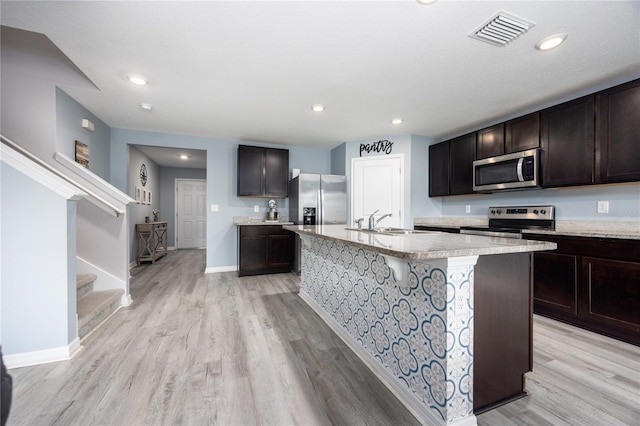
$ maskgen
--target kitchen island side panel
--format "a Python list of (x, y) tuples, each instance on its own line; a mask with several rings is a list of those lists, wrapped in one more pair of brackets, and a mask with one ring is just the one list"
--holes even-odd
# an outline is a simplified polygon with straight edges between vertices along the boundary
[[(383, 254), (323, 238), (305, 238), (303, 250), (301, 297), (309, 303), (330, 325), (339, 327), (338, 334), (360, 355), (363, 350), (369, 360), (375, 359), (378, 376), (391, 388), (419, 419), (427, 424), (476, 424), (473, 408), (473, 273), (476, 257), (417, 261), (402, 261), (404, 271), (394, 272)], [(454, 259), (465, 259), (461, 263)]]

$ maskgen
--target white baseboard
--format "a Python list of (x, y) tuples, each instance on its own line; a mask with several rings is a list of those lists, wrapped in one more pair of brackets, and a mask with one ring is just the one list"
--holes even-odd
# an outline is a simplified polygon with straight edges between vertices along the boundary
[(237, 265), (230, 265), (232, 266), (214, 267), (207, 267), (205, 271), (205, 274), (215, 273), (224, 272), (230, 272), (237, 271), (238, 269)]
[(76, 337), (69, 345), (62, 347), (43, 350), (9, 355), (3, 355), (3, 359), (5, 364), (8, 369), (17, 368), (48, 363), (68, 360), (75, 356), (81, 348), (80, 340)]

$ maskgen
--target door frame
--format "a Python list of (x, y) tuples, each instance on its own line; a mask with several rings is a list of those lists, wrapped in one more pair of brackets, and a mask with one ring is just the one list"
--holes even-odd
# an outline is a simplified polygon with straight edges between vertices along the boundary
[(401, 212), (400, 217), (400, 227), (404, 227), (405, 205), (404, 201), (405, 183), (404, 179), (405, 177), (405, 170), (404, 153), (398, 153), (396, 154), (382, 155), (378, 156), (356, 157), (351, 157), (351, 168), (350, 173), (351, 177), (350, 181), (349, 208), (349, 214), (348, 221), (352, 226), (355, 219), (353, 215), (355, 187), (355, 180), (354, 176), (355, 164), (358, 162), (365, 162), (369, 160), (396, 159), (400, 159), (400, 196), (399, 200)]
[[(174, 178), (174, 211), (173, 215), (174, 223), (174, 249), (178, 251), (178, 231), (179, 229), (177, 217), (178, 213), (178, 199), (177, 195), (178, 191), (178, 182), (180, 181), (203, 182), (207, 185), (207, 179), (191, 178)], [(206, 211), (206, 203), (205, 206), (205, 224), (208, 225), (206, 222), (208, 222)], [(206, 235), (205, 237), (205, 249), (206, 247)], [(206, 198), (206, 190), (205, 192), (205, 200)]]

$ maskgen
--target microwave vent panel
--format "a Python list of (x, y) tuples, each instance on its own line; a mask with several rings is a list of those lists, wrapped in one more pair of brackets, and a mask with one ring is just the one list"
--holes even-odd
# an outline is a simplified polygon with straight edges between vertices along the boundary
[(500, 10), (496, 15), (473, 31), (469, 36), (478, 40), (497, 46), (501, 47), (505, 46), (535, 26), (534, 23), (504, 12)]

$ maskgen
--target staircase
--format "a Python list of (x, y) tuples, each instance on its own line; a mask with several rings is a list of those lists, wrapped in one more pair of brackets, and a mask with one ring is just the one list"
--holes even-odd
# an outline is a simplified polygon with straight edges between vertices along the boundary
[(79, 274), (77, 277), (77, 304), (78, 326), (78, 336), (81, 340), (103, 323), (121, 306), (121, 298), (125, 291), (121, 289), (99, 291), (94, 291), (93, 284), (96, 279), (96, 275), (92, 274)]

